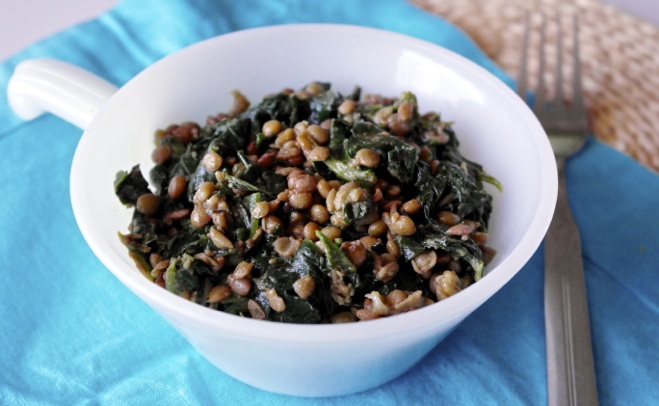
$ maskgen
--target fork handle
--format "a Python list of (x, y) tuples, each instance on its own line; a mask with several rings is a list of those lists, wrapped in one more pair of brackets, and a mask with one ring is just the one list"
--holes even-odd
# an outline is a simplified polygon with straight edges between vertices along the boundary
[(565, 179), (565, 161), (561, 158), (558, 163), (559, 180), (557, 204), (555, 213), (544, 242), (545, 264), (545, 318), (547, 362), (548, 406), (585, 405), (597, 405), (598, 401), (584, 276), (579, 231), (569, 207)]

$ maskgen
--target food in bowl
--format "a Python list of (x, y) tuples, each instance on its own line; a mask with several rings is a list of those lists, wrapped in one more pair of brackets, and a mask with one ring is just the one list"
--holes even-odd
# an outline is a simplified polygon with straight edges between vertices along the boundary
[[(14, 106), (21, 106), (22, 118), (32, 118), (45, 108), (85, 129), (77, 148), (71, 169), (71, 204), (82, 235), (100, 261), (126, 287), (172, 325), (208, 361), (237, 380), (265, 390), (297, 396), (337, 396), (370, 389), (388, 382), (409, 370), (469, 316), (511, 280), (537, 250), (548, 227), (556, 198), (557, 184), (555, 160), (545, 133), (527, 106), (508, 87), (484, 69), (445, 49), (407, 36), (370, 28), (322, 24), (291, 24), (238, 31), (199, 43), (161, 59), (111, 94), (106, 81), (85, 75), (53, 61), (24, 61), (17, 70), (25, 86), (12, 86)], [(333, 87), (349, 95), (355, 82), (363, 86), (364, 91), (396, 96), (406, 89), (414, 92), (422, 108), (442, 112), (443, 119), (454, 121), (462, 154), (482, 164), (505, 185), (505, 193), (492, 192), (494, 209), (489, 219), (489, 244), (498, 250), (495, 259), (485, 267), (483, 280), (438, 303), (391, 317), (364, 322), (316, 325), (266, 322), (210, 309), (170, 293), (138, 273), (116, 233), (130, 223), (132, 211), (123, 208), (111, 185), (118, 169), (129, 169), (138, 162), (146, 174), (153, 165), (150, 156), (153, 146), (151, 134), (157, 128), (190, 120), (205, 124), (204, 112), (218, 112), (232, 103), (225, 98), (235, 87), (256, 102), (265, 91), (282, 89), (288, 84), (304, 84), (319, 78), (331, 80)], [(76, 90), (91, 88), (89, 99), (57, 97), (56, 90), (70, 90), (73, 83)], [(54, 74), (43, 78), (42, 73), (54, 70)], [(126, 310), (141, 311), (139, 306)]]
[(362, 94), (359, 87), (346, 96), (332, 91), (329, 83), (313, 82), (299, 91), (288, 89), (266, 97), (255, 107), (239, 92), (234, 90), (234, 105), (228, 112), (211, 116), (203, 126), (189, 121), (156, 132), (157, 145), (152, 155), (155, 166), (150, 172), (151, 188), (138, 167), (118, 172), (114, 190), (123, 203), (135, 207), (128, 233), (119, 235), (141, 272), (163, 288), (199, 304), (236, 315), (289, 323), (333, 323), (370, 320), (414, 310), (447, 298), (481, 279), (483, 268), (496, 254), (486, 243), (492, 199), (483, 182), (501, 186), (477, 164), (461, 156), (453, 127), (434, 112), (420, 114), (415, 95), (407, 92), (396, 98)]

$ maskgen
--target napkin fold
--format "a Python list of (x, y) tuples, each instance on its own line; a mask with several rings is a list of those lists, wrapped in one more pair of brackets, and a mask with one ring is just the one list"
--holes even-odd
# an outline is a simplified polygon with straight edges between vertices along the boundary
[[(253, 404), (264, 405), (341, 404), (462, 404), (538, 405), (546, 403), (542, 249), (538, 251), (514, 279), (470, 317), (408, 373), (390, 383), (369, 391), (339, 398), (309, 399), (278, 395), (258, 390), (232, 379), (205, 361), (179, 334), (112, 276), (91, 253), (75, 224), (68, 194), (70, 164), (82, 131), (48, 114), (28, 123), (15, 118), (6, 101), (6, 84), (16, 64), (25, 59), (47, 57), (68, 61), (89, 70), (119, 86), (158, 59), (194, 42), (232, 31), (267, 25), (307, 22), (347, 23), (387, 29), (434, 42), (473, 60), (512, 86), (514, 82), (482, 53), (461, 30), (403, 0), (364, 0), (311, 2), (303, 0), (186, 1), (124, 0), (104, 15), (39, 42), (0, 65), (0, 222), (0, 259), (3, 267), (0, 311), (0, 404)], [(657, 340), (659, 333), (659, 178), (632, 160), (591, 138), (581, 153), (568, 162), (569, 199), (581, 231), (600, 400), (602, 405), (646, 405), (659, 398), (656, 382), (659, 371)]]

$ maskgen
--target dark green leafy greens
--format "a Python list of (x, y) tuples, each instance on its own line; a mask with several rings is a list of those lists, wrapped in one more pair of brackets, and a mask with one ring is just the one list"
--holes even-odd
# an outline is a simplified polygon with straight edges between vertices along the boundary
[[(396, 99), (367, 95), (362, 103), (360, 88), (345, 96), (332, 91), (328, 83), (315, 83), (298, 92), (286, 90), (264, 98), (260, 104), (211, 117), (204, 126), (186, 122), (157, 132), (158, 145), (169, 154), (158, 161), (149, 174), (151, 187), (137, 166), (117, 174), (115, 191), (122, 204), (137, 206), (127, 234), (119, 235), (141, 272), (160, 286), (200, 304), (232, 314), (290, 323), (323, 323), (342, 320), (366, 320), (411, 310), (442, 299), (480, 279), (493, 250), (485, 245), (493, 197), (484, 189), (484, 181), (501, 190), (501, 185), (478, 164), (462, 157), (454, 130), (435, 113), (419, 114), (416, 97), (409, 92)], [(158, 196), (158, 207), (153, 210), (142, 209), (138, 200), (149, 193)], [(374, 162), (359, 161), (360, 150), (378, 156)], [(175, 184), (175, 178), (185, 179), (184, 185)], [(311, 174), (299, 182), (294, 177)]]

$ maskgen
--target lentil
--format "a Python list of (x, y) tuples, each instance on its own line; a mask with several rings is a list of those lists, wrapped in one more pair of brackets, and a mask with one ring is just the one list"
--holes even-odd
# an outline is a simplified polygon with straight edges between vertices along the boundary
[(265, 320), (265, 313), (261, 307), (257, 302), (252, 299), (250, 299), (247, 304), (247, 307), (250, 314), (252, 318), (259, 320)]
[(281, 202), (280, 201), (275, 199), (268, 202), (268, 212), (276, 212), (279, 208)]
[(209, 233), (209, 237), (216, 247), (222, 249), (226, 249), (233, 248), (233, 243), (220, 231), (216, 228), (212, 226)]
[(447, 234), (453, 236), (464, 236), (468, 235), (473, 231), (473, 227), (470, 225), (463, 223), (462, 223), (454, 225), (447, 230)]
[(303, 231), (303, 237), (311, 240), (312, 241), (317, 241), (318, 239), (317, 234), (316, 236), (316, 231), (319, 231), (320, 228), (317, 223), (313, 222), (309, 222), (304, 226)]
[(436, 291), (437, 301), (442, 300), (455, 294), (461, 290), (461, 282), (459, 278), (455, 272), (449, 270), (442, 272), (442, 274), (435, 277), (435, 281)]
[(195, 123), (190, 122), (186, 122), (176, 128), (172, 130), (172, 135), (180, 140), (185, 144), (189, 143), (197, 138), (200, 130), (199, 126)]
[(274, 164), (276, 160), (277, 154), (273, 152), (266, 152), (257, 159), (257, 165), (263, 168), (269, 168), (274, 165)]
[(372, 201), (372, 202), (376, 203), (380, 202), (383, 198), (383, 196), (382, 192), (380, 188), (375, 188), (375, 190), (371, 199)]
[(369, 249), (374, 245), (380, 242), (380, 239), (370, 236), (364, 236), (360, 238), (360, 241), (365, 248)]
[(205, 202), (213, 194), (215, 190), (215, 186), (213, 182), (202, 182), (199, 186), (193, 198), (193, 202), (199, 204)]
[(316, 95), (321, 94), (324, 90), (324, 89), (320, 84), (316, 82), (312, 82), (306, 86), (304, 90), (311, 95)]
[(170, 260), (161, 260), (152, 268), (151, 273), (152, 276), (157, 278), (163, 275), (166, 270), (169, 266), (170, 264)]
[(244, 296), (248, 295), (252, 287), (251, 279), (247, 278), (237, 278), (230, 274), (227, 279), (229, 286), (234, 293), (240, 296)]
[(208, 224), (211, 220), (211, 216), (201, 207), (198, 206), (194, 208), (190, 214), (190, 220), (193, 226), (197, 228), (201, 228)]
[(208, 298), (208, 303), (217, 303), (221, 302), (227, 298), (231, 295), (231, 290), (228, 286), (224, 285), (218, 285), (209, 291)]
[(240, 278), (238, 279), (245, 278), (249, 276), (250, 276), (254, 266), (253, 263), (245, 261), (241, 261), (236, 267), (232, 274), (235, 278)]
[(406, 134), (410, 131), (410, 122), (402, 119), (398, 113), (395, 113), (387, 117), (387, 125), (390, 131), (393, 135), (402, 136)]
[(373, 118), (373, 120), (378, 126), (382, 127), (386, 127), (387, 125), (387, 120), (390, 115), (393, 114), (393, 108), (389, 106), (390, 107), (384, 107), (379, 109), (375, 114)]
[(232, 117), (236, 116), (245, 111), (249, 108), (250, 103), (244, 95), (240, 92), (235, 90), (231, 92), (234, 100), (234, 104), (227, 114)]
[(280, 201), (287, 201), (289, 198), (289, 190), (284, 190), (277, 195), (277, 199)]
[(283, 257), (292, 257), (301, 243), (297, 239), (290, 237), (279, 237), (274, 241), (273, 246), (274, 249), (277, 254)]
[(155, 253), (151, 253), (149, 256), (149, 262), (152, 267), (154, 267), (163, 260), (162, 256), (159, 254)]
[(412, 118), (414, 110), (413, 107), (412, 103), (411, 103), (407, 100), (406, 100), (402, 102), (398, 108), (397, 112), (399, 117), (402, 121), (409, 122)]
[(301, 133), (297, 138), (297, 145), (305, 151), (309, 151), (313, 149), (314, 148), (314, 144), (306, 133)]
[(204, 168), (209, 173), (213, 173), (217, 171), (221, 166), (223, 162), (222, 157), (218, 153), (213, 151), (208, 151), (204, 156), (201, 163)]
[(172, 151), (171, 147), (168, 145), (163, 145), (156, 147), (153, 151), (151, 156), (154, 163), (158, 164), (162, 164), (170, 158)]
[(422, 207), (421, 202), (417, 199), (411, 199), (403, 204), (402, 208), (403, 212), (404, 212), (411, 215), (418, 213), (421, 209)]
[(435, 251), (427, 251), (418, 255), (412, 259), (412, 264), (414, 271), (421, 275), (426, 279), (430, 277), (433, 269), (437, 263), (437, 255)]
[(344, 311), (331, 316), (331, 323), (335, 324), (340, 323), (346, 323), (355, 322), (357, 319), (353, 313), (348, 311)]
[(317, 181), (313, 176), (303, 172), (299, 171), (300, 172), (292, 172), (288, 177), (288, 186), (289, 190), (295, 190), (301, 192), (315, 192), (317, 189)]
[(331, 190), (333, 189), (328, 182), (324, 178), (317, 183), (317, 190), (321, 197), (326, 198)]
[(291, 224), (289, 227), (288, 232), (291, 236), (297, 239), (303, 239), (304, 237), (304, 228), (305, 226), (301, 224)]
[(213, 213), (211, 216), (213, 223), (220, 231), (225, 232), (229, 230), (229, 217), (227, 213), (225, 212), (221, 212), (217, 213)]
[(301, 121), (297, 123), (296, 123), (293, 128), (294, 132), (296, 135), (300, 135), (306, 130), (308, 126), (308, 122), (306, 121)]
[(387, 226), (385, 222), (381, 220), (378, 220), (370, 225), (368, 229), (368, 234), (375, 237), (380, 237), (386, 234), (387, 230), (388, 230)]
[(277, 134), (276, 138), (272, 146), (278, 149), (282, 147), (286, 142), (293, 141), (295, 140), (296, 136), (295, 132), (291, 129), (289, 128), (284, 130)]
[(174, 222), (182, 220), (189, 217), (191, 213), (191, 211), (188, 207), (183, 209), (175, 210), (166, 214), (163, 218), (163, 223), (167, 225), (172, 225)]
[(260, 219), (266, 216), (268, 213), (270, 209), (269, 203), (265, 201), (260, 202), (256, 203), (251, 211), (251, 215), (255, 218)]
[(270, 288), (265, 290), (264, 294), (267, 299), (270, 306), (275, 312), (283, 312), (286, 308), (286, 306), (283, 299), (279, 296), (274, 288)]
[(289, 194), (288, 203), (295, 209), (301, 210), (309, 208), (313, 203), (313, 198), (310, 192), (302, 192), (296, 191)]
[(160, 201), (159, 197), (151, 193), (141, 194), (137, 200), (136, 205), (136, 210), (146, 216), (150, 216), (154, 215), (157, 211), (160, 205)]
[(317, 146), (312, 149), (311, 150), (308, 154), (308, 159), (312, 161), (324, 161), (328, 159), (330, 155), (330, 150), (326, 147), (321, 146)]
[(315, 288), (315, 282), (313, 277), (309, 275), (305, 275), (294, 282), (293, 287), (294, 291), (301, 299), (306, 299), (312, 295)]
[(306, 132), (309, 136), (319, 144), (326, 144), (329, 140), (329, 136), (326, 130), (320, 126), (315, 124), (307, 127)]
[(338, 106), (338, 111), (339, 113), (344, 115), (348, 114), (352, 114), (354, 112), (356, 103), (352, 100), (350, 99), (346, 99), (348, 100), (343, 101), (339, 107)]
[(274, 215), (266, 215), (262, 221), (262, 227), (264, 231), (268, 234), (274, 233), (279, 230), (283, 227), (283, 222), (279, 218)]
[(408, 293), (404, 291), (399, 289), (396, 289), (387, 294), (386, 298), (386, 302), (391, 305), (396, 306), (403, 302), (409, 295)]
[(398, 246), (398, 245), (393, 238), (388, 238), (388, 239), (385, 246), (387, 252), (396, 258), (398, 258), (401, 256), (401, 252), (399, 247)]
[(335, 240), (341, 237), (341, 231), (339, 228), (332, 226), (326, 226), (328, 227), (324, 227), (321, 231), (327, 238), (331, 240)]
[(283, 161), (298, 157), (302, 155), (302, 151), (298, 148), (295, 146), (290, 145), (292, 146), (282, 146), (282, 147), (279, 151), (276, 156), (276, 158)]
[(385, 194), (389, 197), (395, 197), (401, 194), (401, 189), (399, 185), (391, 185), (386, 189)]
[(443, 224), (445, 225), (452, 226), (458, 224), (460, 221), (460, 217), (456, 214), (449, 211), (440, 211), (437, 216), (438, 220)]
[(390, 230), (394, 233), (399, 235), (408, 236), (413, 235), (416, 231), (416, 227), (412, 219), (405, 215), (399, 215), (397, 216), (392, 216), (392, 220), (389, 226)]
[(311, 206), (309, 213), (310, 219), (319, 224), (326, 224), (329, 220), (329, 213), (327, 209), (321, 204), (315, 204)]
[(213, 272), (219, 272), (223, 268), (225, 264), (225, 260), (224, 256), (218, 255), (212, 256), (205, 252), (195, 254), (194, 258), (199, 260), (209, 266)]
[(379, 155), (374, 151), (370, 149), (364, 148), (357, 151), (355, 158), (358, 164), (366, 167), (373, 168), (377, 167), (380, 161)]
[(187, 187), (187, 181), (185, 176), (177, 175), (170, 180), (169, 185), (167, 191), (169, 196), (173, 201), (181, 197), (185, 191)]
[(377, 279), (384, 282), (387, 282), (394, 278), (398, 272), (400, 268), (398, 263), (396, 257), (388, 253), (378, 255), (374, 253), (374, 272)]
[(282, 127), (281, 123), (277, 120), (269, 120), (263, 124), (262, 129), (263, 134), (267, 137), (272, 136), (277, 134), (281, 131)]
[(366, 250), (363, 244), (358, 240), (355, 241), (345, 242), (342, 243), (341, 248), (346, 254), (349, 260), (358, 268), (366, 261)]

